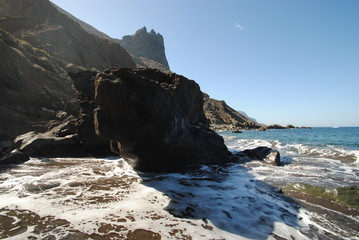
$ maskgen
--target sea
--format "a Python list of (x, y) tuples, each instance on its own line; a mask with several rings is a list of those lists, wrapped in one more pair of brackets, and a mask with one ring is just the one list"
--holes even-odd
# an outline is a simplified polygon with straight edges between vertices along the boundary
[(359, 128), (315, 128), (311, 129), (293, 129), (258, 131), (244, 131), (240, 134), (227, 131), (219, 132), (229, 149), (233, 153), (261, 146), (267, 146), (280, 151), (282, 166), (273, 166), (260, 161), (207, 166), (185, 173), (147, 173), (135, 171), (124, 159), (118, 157), (108, 158), (32, 158), (24, 164), (1, 166), (0, 171), (0, 239), (219, 239), (271, 239), (275, 240), (288, 239), (359, 239), (359, 214), (351, 209), (345, 211), (304, 199), (296, 198), (281, 192), (287, 185), (300, 183), (329, 188), (348, 186), (359, 186)]
[(233, 152), (242, 151), (246, 149), (251, 149), (260, 146), (266, 146), (278, 150), (282, 156), (281, 160), (286, 166), (279, 171), (271, 172), (266, 174), (266, 167), (256, 168), (251, 172), (258, 178), (268, 181), (273, 184), (278, 185), (282, 185), (288, 182), (298, 182), (311, 184), (323, 187), (337, 187), (354, 185), (359, 186), (359, 127), (319, 127), (310, 129), (276, 129), (265, 131), (244, 131), (240, 134), (236, 134), (228, 131), (220, 132), (224, 139), (228, 148)]

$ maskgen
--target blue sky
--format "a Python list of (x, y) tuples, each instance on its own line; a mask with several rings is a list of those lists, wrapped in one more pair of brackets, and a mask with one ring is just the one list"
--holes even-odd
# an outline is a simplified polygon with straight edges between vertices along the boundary
[(228, 0), (224, 1), (214, 0), (101, 0), (51, 0), (56, 4), (77, 17), (112, 37), (117, 38), (134, 33), (138, 29), (146, 26), (148, 30), (153, 29), (164, 36), (167, 57), (172, 71), (194, 80), (200, 84), (202, 90), (214, 98), (226, 101), (231, 107), (245, 112), (264, 124), (293, 124), (299, 126), (359, 126), (359, 0), (275, 0), (269, 1), (261, 0)]

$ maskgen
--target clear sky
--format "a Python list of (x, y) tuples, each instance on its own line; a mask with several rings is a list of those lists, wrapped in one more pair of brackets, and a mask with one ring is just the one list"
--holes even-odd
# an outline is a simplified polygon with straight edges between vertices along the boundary
[(224, 0), (96, 0), (51, 0), (57, 5), (115, 39), (131, 34), (144, 26), (149, 30), (153, 29), (164, 36), (167, 59), (172, 71), (194, 80), (200, 84), (202, 91), (207, 92), (212, 98), (224, 100), (235, 109), (243, 111), (261, 123), (270, 124), (276, 123), (284, 125), (289, 124), (311, 126), (359, 126), (359, 0)]

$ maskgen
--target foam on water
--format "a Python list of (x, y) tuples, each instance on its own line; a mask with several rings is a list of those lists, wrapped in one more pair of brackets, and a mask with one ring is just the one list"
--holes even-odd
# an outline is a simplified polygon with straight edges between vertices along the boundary
[[(234, 165), (227, 168), (213, 167), (204, 167), (198, 171), (186, 174), (154, 174), (136, 173), (124, 160), (86, 159), (51, 159), (47, 164), (38, 159), (31, 159), (30, 161), (6, 172), (0, 183), (1, 198), (0, 205), (0, 218), (12, 219), (22, 228), (17, 235), (11, 235), (11, 229), (0, 229), (0, 236), (19, 238), (35, 237), (39, 238), (54, 237), (58, 239), (73, 236), (84, 238), (91, 236), (104, 236), (110, 233), (119, 238), (125, 238), (129, 232), (139, 229), (145, 229), (161, 235), (163, 239), (209, 239), (262, 239), (277, 236), (285, 238), (308, 239), (304, 236), (309, 232), (309, 226), (299, 219), (299, 206), (282, 195), (275, 192), (275, 188), (255, 179), (241, 165)], [(22, 176), (25, 171), (28, 175)], [(37, 231), (43, 227), (42, 232)], [(28, 219), (34, 219), (30, 223)]]
[[(358, 151), (354, 149), (347, 149), (340, 146), (299, 143), (267, 139), (247, 139), (221, 132), (229, 149), (235, 152), (262, 146), (279, 149), (284, 167), (275, 167), (256, 161), (226, 166), (206, 166), (196, 171), (184, 174), (156, 174), (135, 172), (123, 159), (33, 159), (23, 164), (7, 167), (0, 172), (0, 238), (6, 237), (10, 239), (43, 238), (65, 238), (82, 239), (101, 238), (110, 236), (121, 239), (138, 230), (150, 231), (154, 234), (158, 234), (164, 239), (235, 239), (327, 239), (329, 234), (332, 239), (359, 239), (359, 232), (342, 230), (342, 226), (337, 226), (318, 213), (303, 208), (290, 198), (278, 193), (278, 189), (292, 183), (307, 183), (320, 186), (331, 187), (359, 185), (358, 159), (354, 164), (349, 160), (353, 154), (358, 158)], [(350, 221), (359, 225), (359, 217), (351, 217)], [(344, 222), (350, 217), (338, 215)]]
[(252, 149), (261, 146), (267, 146), (279, 150), (281, 154), (281, 160), (284, 165), (281, 169), (274, 169), (270, 166), (263, 166), (257, 162), (248, 163), (246, 166), (252, 168), (251, 173), (263, 180), (269, 181), (271, 183), (284, 185), (293, 182), (302, 182), (312, 184), (314, 183), (324, 187), (335, 187), (351, 185), (359, 185), (359, 178), (358, 161), (356, 159), (358, 152), (354, 150), (346, 150), (339, 147), (321, 148), (317, 148), (302, 144), (284, 144), (278, 141), (271, 141), (255, 139), (231, 139), (227, 145), (231, 151), (235, 152), (247, 149)]

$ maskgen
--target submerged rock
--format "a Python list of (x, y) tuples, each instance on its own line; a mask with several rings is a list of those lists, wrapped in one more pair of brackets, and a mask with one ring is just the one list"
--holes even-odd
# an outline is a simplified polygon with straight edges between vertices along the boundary
[(155, 171), (181, 171), (187, 168), (204, 164), (217, 164), (232, 161), (232, 155), (224, 144), (223, 138), (208, 128), (208, 122), (204, 115), (202, 93), (197, 83), (182, 76), (173, 73), (167, 74), (155, 69), (142, 69), (134, 70), (121, 68), (123, 69), (111, 69), (97, 75), (95, 82), (95, 98), (96, 108), (94, 112), (96, 133), (100, 136), (112, 141), (111, 147), (113, 151), (117, 151), (137, 169)]

